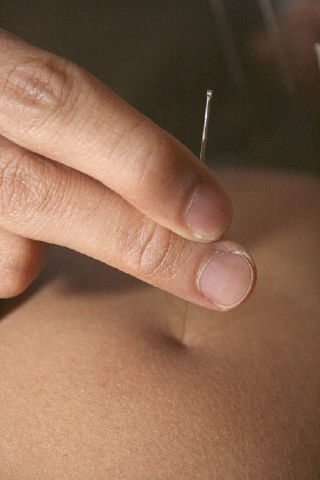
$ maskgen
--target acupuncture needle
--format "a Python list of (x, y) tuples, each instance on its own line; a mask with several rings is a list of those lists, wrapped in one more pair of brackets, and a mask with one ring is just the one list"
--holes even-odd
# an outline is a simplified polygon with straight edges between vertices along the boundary
[[(211, 103), (213, 94), (212, 90), (207, 90), (206, 95), (206, 105), (205, 109), (204, 122), (202, 136), (200, 154), (200, 162), (205, 164), (205, 157), (206, 149), (208, 134), (209, 121), (210, 117)], [(183, 343), (184, 339), (187, 320), (189, 303), (187, 300), (185, 303), (184, 316), (183, 320), (181, 340)]]
[(320, 43), (318, 42), (317, 41), (314, 45), (315, 55), (316, 53), (316, 58), (319, 70), (320, 70)]

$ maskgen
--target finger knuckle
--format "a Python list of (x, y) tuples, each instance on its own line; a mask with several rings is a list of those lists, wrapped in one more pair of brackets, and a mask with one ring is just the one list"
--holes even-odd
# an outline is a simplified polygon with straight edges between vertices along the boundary
[(144, 206), (146, 202), (154, 202), (154, 198), (169, 201), (172, 197), (179, 198), (182, 206), (190, 194), (192, 190), (199, 181), (199, 176), (186, 161), (186, 158), (181, 153), (175, 142), (164, 132), (155, 127), (148, 126), (148, 136), (142, 127), (137, 142), (141, 147), (136, 149), (135, 157), (127, 184), (130, 189), (129, 193), (131, 201), (138, 206)]
[(0, 95), (3, 111), (7, 112), (10, 117), (16, 118), (23, 113), (25, 121), (20, 122), (20, 128), (28, 129), (39, 126), (39, 122), (44, 122), (53, 115), (59, 109), (66, 105), (73, 89), (73, 76), (70, 74), (67, 61), (49, 54), (39, 59), (32, 58), (14, 65), (9, 68), (4, 66), (0, 71)]
[(22, 213), (27, 218), (36, 215), (41, 209), (43, 210), (53, 203), (53, 198), (57, 204), (61, 195), (55, 195), (55, 191), (57, 191), (59, 182), (55, 181), (57, 176), (54, 173), (55, 168), (45, 161), (35, 160), (30, 153), (23, 150), (19, 151), (7, 151), (1, 155), (0, 166), (0, 200), (1, 216), (7, 219), (11, 219), (16, 216), (21, 217)]
[(138, 240), (135, 244), (135, 262), (137, 269), (141, 276), (147, 279), (152, 278), (157, 278), (163, 280), (168, 280), (173, 278), (178, 272), (183, 264), (184, 250), (184, 240), (172, 232), (158, 225), (154, 224), (148, 228), (140, 230), (140, 234)]
[[(160, 173), (158, 160), (161, 156), (161, 152), (163, 144), (163, 138), (156, 132), (150, 133), (148, 135), (148, 141), (144, 140), (146, 138), (143, 134), (138, 140), (138, 146), (141, 142), (141, 147), (137, 149), (137, 151), (140, 157), (138, 162), (135, 162), (135, 183), (140, 187), (140, 191), (145, 191), (150, 188), (150, 184), (154, 183), (154, 178), (158, 178)], [(161, 166), (163, 171), (165, 158), (162, 158)]]
[[(162, 136), (149, 119), (141, 117), (129, 128), (115, 136), (113, 144), (109, 154), (111, 161), (116, 158), (120, 171), (126, 182), (127, 193), (133, 201), (138, 201), (148, 195), (155, 187), (155, 180), (163, 170), (163, 165), (159, 165), (159, 159), (161, 147), (163, 140)], [(128, 163), (128, 145), (130, 145), (130, 160)]]
[(156, 192), (163, 188), (164, 184), (168, 181), (169, 173), (167, 166), (168, 153), (167, 149), (168, 147), (161, 134), (155, 132), (148, 134), (148, 141), (146, 141), (146, 135), (141, 135), (136, 144), (142, 146), (136, 149), (136, 155), (140, 156), (134, 161), (132, 176), (133, 182), (131, 182), (132, 190), (135, 185), (135, 190), (130, 193), (137, 203), (141, 200), (143, 201), (149, 197), (153, 198)]
[(16, 210), (20, 210), (22, 205), (26, 202), (26, 195), (28, 188), (24, 180), (25, 176), (22, 172), (26, 169), (24, 155), (22, 154), (12, 154), (12, 152), (6, 152), (1, 154), (0, 173), (0, 192), (1, 216), (10, 217)]

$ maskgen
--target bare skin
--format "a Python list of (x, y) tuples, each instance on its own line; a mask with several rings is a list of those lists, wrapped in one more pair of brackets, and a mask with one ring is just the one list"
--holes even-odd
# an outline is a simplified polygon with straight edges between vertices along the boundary
[(190, 309), (184, 343), (180, 343), (183, 302), (175, 297), (97, 262), (68, 251), (54, 250), (44, 273), (24, 296), (6, 302), (0, 329), (0, 473), (1, 480), (103, 480), (159, 480), (173, 479), (182, 480), (318, 480), (320, 471), (319, 450), (319, 349), (320, 341), (319, 262), (319, 185), (315, 179), (287, 173), (235, 170), (218, 173), (218, 177), (228, 188), (237, 206), (232, 234), (249, 245), (256, 258), (260, 274), (255, 294), (241, 309), (224, 314), (194, 306)]
[(221, 239), (231, 221), (232, 207), (228, 196), (209, 170), (186, 147), (131, 106), (86, 71), (64, 59), (30, 45), (0, 29), (0, 251), (5, 252), (0, 257), (0, 299), (19, 295), (33, 280), (41, 268), (46, 253), (42, 242), (65, 246), (90, 256), (193, 303), (218, 311), (231, 310), (242, 304), (250, 295), (255, 285), (256, 269), (250, 254), (236, 241)]

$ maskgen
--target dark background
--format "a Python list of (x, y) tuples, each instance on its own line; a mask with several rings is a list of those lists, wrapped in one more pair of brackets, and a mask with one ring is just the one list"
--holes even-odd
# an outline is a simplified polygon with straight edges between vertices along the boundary
[(231, 164), (250, 165), (317, 171), (319, 163), (319, 106), (320, 92), (313, 88), (311, 94), (286, 91), (277, 70), (268, 71), (249, 53), (248, 46), (255, 35), (266, 28), (256, 0), (226, 0), (224, 4), (228, 15), (228, 23), (241, 58), (243, 79), (235, 78), (221, 33), (221, 24), (206, 0), (58, 0), (1, 0), (0, 9), (1, 26), (40, 47), (52, 51), (81, 65), (111, 87), (120, 95), (178, 138), (198, 155), (202, 128), (206, 88), (213, 88), (215, 96), (209, 138), (207, 162), (213, 165)]

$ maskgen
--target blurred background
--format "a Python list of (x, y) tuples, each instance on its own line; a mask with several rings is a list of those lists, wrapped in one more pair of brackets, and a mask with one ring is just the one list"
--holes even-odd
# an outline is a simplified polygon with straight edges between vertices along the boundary
[(198, 155), (202, 129), (206, 88), (214, 89), (214, 99), (209, 136), (207, 162), (213, 165), (252, 165), (319, 172), (320, 138), (319, 120), (320, 110), (320, 75), (314, 43), (320, 40), (320, 0), (59, 0), (1, 0), (0, 11), (1, 27), (18, 35), (38, 46), (56, 53), (80, 64), (117, 92), (121, 96), (179, 139)]

